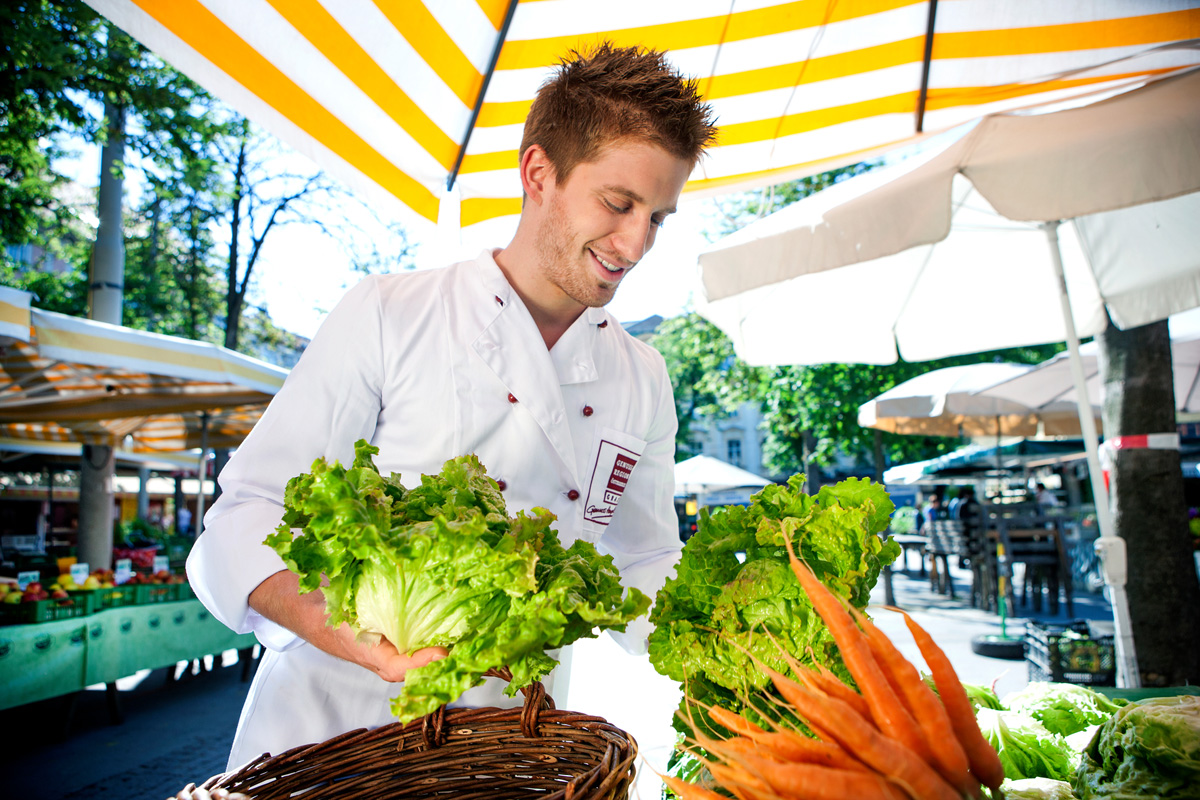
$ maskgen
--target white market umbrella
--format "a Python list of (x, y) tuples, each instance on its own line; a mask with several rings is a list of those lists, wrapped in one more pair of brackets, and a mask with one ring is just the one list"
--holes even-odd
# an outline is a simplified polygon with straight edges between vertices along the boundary
[[(1040, 369), (1042, 365), (985, 362), (933, 370), (899, 384), (860, 406), (858, 416), (858, 425), (900, 434), (936, 436), (1052, 436), (1077, 435), (1080, 431), (1078, 407), (1073, 396), (1058, 396), (1035, 399), (1022, 393), (1002, 391), (1002, 387), (1021, 384)], [(1093, 416), (1099, 425), (1100, 411), (1099, 400), (1093, 402)]]
[(1200, 1), (1147, 3), (1142, 0), (1061, 0), (1012, 6), (987, 0), (860, 0), (850, 3), (779, 0), (638, 0), (527, 2), (512, 0), (330, 0), (279, 2), (272, 0), (87, 0), (88, 4), (212, 93), (318, 164), (382, 211), (396, 209), (413, 228), (442, 220), (467, 227), (518, 213), (522, 190), (516, 174), (522, 127), (537, 88), (566, 51), (607, 39), (620, 46), (641, 45), (666, 50), (676, 67), (697, 78), (721, 125), (720, 141), (692, 176), (685, 191), (696, 196), (763, 186), (843, 165), (993, 111), (1105, 89), (1126, 87), (1200, 63), (1200, 53), (1175, 46), (1196, 36)]
[[(1064, 351), (1021, 374), (979, 390), (977, 397), (999, 402), (1010, 401), (1036, 409), (1074, 406), (1077, 401), (1076, 387), (1071, 372), (1069, 353)], [(1170, 318), (1172, 365), (1176, 413), (1178, 421), (1195, 421), (1200, 419), (1200, 308)], [(1103, 384), (1098, 355), (1099, 347), (1094, 341), (1080, 346), (1080, 354), (1087, 390), (1088, 401), (1097, 408), (1103, 404)]]
[[(888, 363), (1066, 340), (1076, 386), (1085, 386), (1078, 339), (1104, 330), (1108, 314), (1119, 327), (1139, 326), (1200, 305), (1200, 106), (1200, 71), (1193, 71), (1079, 108), (1052, 108), (986, 116), (952, 140), (913, 159), (841, 183), (719, 241), (699, 259), (708, 303), (698, 310), (730, 336), (740, 357), (753, 364), (846, 362)], [(1116, 536), (1103, 481), (1094, 478), (1102, 553), (1114, 608), (1121, 685), (1136, 686), (1138, 679), (1125, 590), (1124, 541)], [(1101, 475), (1094, 421), (1083, 390), (1079, 392), (1079, 416), (1092, 476)]]
[(706, 455), (699, 455), (675, 464), (675, 481), (677, 494), (702, 494), (737, 488), (760, 487), (770, 485), (772, 481), (731, 464)]
[(938, 436), (1031, 435), (1038, 432), (1038, 420), (1024, 404), (1001, 397), (993, 397), (977, 394), (981, 390), (1024, 374), (1032, 369), (1028, 364), (984, 363), (949, 367), (924, 373), (899, 384), (861, 405), (858, 412), (858, 425), (900, 434)]

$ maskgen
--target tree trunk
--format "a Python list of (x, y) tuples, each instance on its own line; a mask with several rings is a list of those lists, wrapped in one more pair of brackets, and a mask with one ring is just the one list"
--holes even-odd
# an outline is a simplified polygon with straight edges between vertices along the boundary
[[(1191, 548), (1179, 450), (1119, 448), (1110, 470), (1110, 487), (1116, 532), (1127, 542), (1129, 573), (1127, 588), (1135, 647), (1143, 686), (1176, 686), (1200, 682), (1200, 589)], [(1106, 441), (1139, 434), (1171, 433), (1177, 431), (1168, 323), (1163, 321), (1123, 331), (1112, 325), (1099, 337), (1101, 371), (1105, 388), (1103, 420)]]
[(241, 209), (245, 194), (245, 189), (247, 158), (247, 138), (244, 134), (241, 139), (235, 168), (234, 183), (230, 221), (230, 241), (227, 264), (226, 319), (224, 346), (231, 350), (236, 350), (238, 344), (241, 314), (244, 295), (240, 288), (238, 277), (240, 262), (239, 246), (241, 235)]
[[(106, 140), (102, 148), (98, 203), (98, 228), (91, 264), (88, 299), (89, 318), (119, 326), (122, 321), (124, 268), (123, 213), (123, 180), (125, 141), (125, 108), (106, 100), (105, 105)], [(98, 444), (85, 446), (82, 454), (77, 551), (80, 562), (87, 562), (94, 570), (111, 568), (113, 541), (113, 503), (111, 485), (115, 470), (113, 446)], [(110, 52), (120, 51), (115, 43), (123, 34), (114, 26), (109, 26)]]

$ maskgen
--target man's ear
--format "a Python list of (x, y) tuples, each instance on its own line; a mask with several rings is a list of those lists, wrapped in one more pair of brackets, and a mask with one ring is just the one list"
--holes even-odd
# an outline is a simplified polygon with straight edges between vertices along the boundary
[(554, 168), (543, 148), (537, 144), (531, 144), (522, 155), (519, 169), (523, 191), (526, 197), (536, 204), (540, 205), (547, 189), (554, 181)]

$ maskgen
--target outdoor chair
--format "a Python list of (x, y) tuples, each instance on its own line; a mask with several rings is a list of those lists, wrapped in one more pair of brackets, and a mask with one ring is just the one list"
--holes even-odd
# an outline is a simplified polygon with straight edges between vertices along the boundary
[[(1034, 610), (1041, 611), (1043, 588), (1047, 593), (1050, 613), (1057, 614), (1060, 590), (1066, 602), (1068, 616), (1073, 616), (1074, 612), (1070, 557), (1065, 548), (1061, 518), (1037, 515), (1030, 517), (1013, 516), (997, 518), (998, 542), (1003, 545), (1008, 562), (1012, 565), (1022, 564), (1024, 568), (1021, 583), (1021, 605), (1028, 606), (1031, 602)], [(1015, 600), (1015, 575), (1007, 590), (1010, 603)]]
[(962, 551), (960, 561), (971, 570), (972, 576), (970, 591), (970, 602), (973, 607), (989, 611), (998, 608), (996, 595), (998, 580), (998, 565), (996, 561), (995, 544), (989, 539), (987, 525), (987, 516), (981, 506), (975, 505), (963, 520), (963, 528)]
[(965, 551), (965, 541), (963, 520), (957, 519), (935, 519), (927, 522), (928, 538), (926, 552), (930, 559), (929, 571), (931, 587), (934, 591), (948, 595), (951, 599), (955, 599), (953, 580), (949, 571), (949, 557), (961, 558)]

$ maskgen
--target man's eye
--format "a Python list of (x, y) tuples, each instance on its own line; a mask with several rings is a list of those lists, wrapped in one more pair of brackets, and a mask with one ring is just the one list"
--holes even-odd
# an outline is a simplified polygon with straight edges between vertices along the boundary
[(612, 211), (619, 214), (623, 214), (629, 211), (631, 207), (622, 207), (615, 204), (607, 200), (603, 200), (604, 204)]
[(665, 225), (666, 217), (652, 217), (651, 221), (656, 227), (662, 229)]

